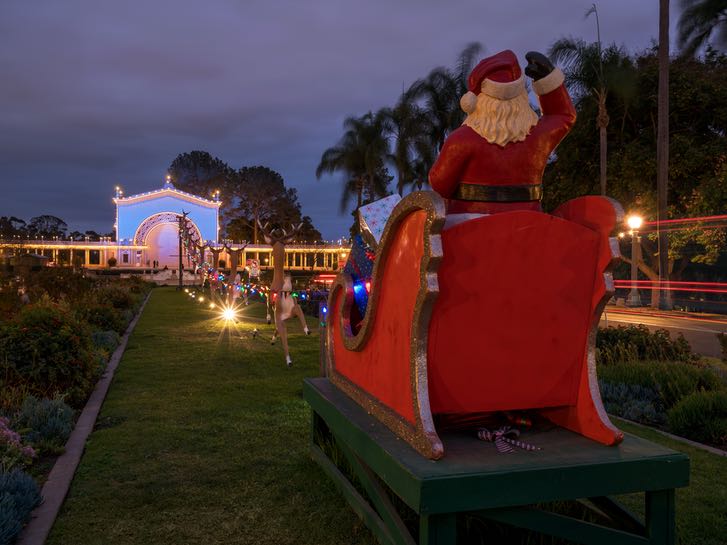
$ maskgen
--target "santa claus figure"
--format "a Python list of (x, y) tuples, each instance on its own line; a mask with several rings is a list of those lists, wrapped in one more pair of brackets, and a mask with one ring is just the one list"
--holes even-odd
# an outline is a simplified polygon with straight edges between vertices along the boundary
[(448, 136), (437, 160), (430, 171), (430, 185), (448, 201), (448, 214), (478, 213), (489, 214), (513, 210), (541, 210), (542, 177), (548, 158), (575, 122), (576, 114), (570, 98), (563, 84), (565, 76), (542, 53), (527, 52), (525, 74), (533, 79), (532, 88), (539, 98), (542, 114), (540, 119), (530, 106), (524, 78), (516, 56), (512, 51), (506, 50), (483, 60), (473, 69), (468, 79), (468, 92), (460, 100), (461, 107), (468, 114), (462, 125)]

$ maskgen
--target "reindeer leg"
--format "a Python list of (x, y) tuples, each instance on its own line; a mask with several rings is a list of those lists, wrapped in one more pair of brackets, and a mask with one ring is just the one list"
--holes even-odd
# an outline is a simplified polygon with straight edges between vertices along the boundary
[[(272, 336), (270, 343), (271, 345), (275, 344), (276, 339), (278, 334), (278, 326), (277, 321), (276, 319), (275, 324)], [(268, 324), (270, 324), (270, 314), (268, 314)], [(268, 312), (270, 312), (270, 310), (268, 307)]]
[(276, 312), (276, 328), (281, 340), (286, 360), (286, 365), (291, 368), (292, 364), (292, 361), (290, 357), (287, 339), (287, 331), (286, 326), (282, 317), (278, 318), (279, 314)]
[(272, 345), (274, 345), (278, 335), (278, 326), (276, 321), (272, 336), (270, 343)]
[(296, 304), (293, 311), (295, 315), (299, 318), (302, 327), (306, 335), (310, 335), (310, 331), (308, 327), (301, 307), (297, 304)]

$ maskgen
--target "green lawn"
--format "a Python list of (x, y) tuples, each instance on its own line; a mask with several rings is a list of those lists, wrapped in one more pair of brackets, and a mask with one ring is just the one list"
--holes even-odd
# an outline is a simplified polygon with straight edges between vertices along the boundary
[[(289, 322), (292, 368), (286, 368), (280, 343), (271, 349), (268, 341), (273, 327), (265, 324), (262, 304), (244, 309), (244, 316), (255, 317), (234, 330), (223, 330), (216, 314), (172, 289), (155, 289), (127, 348), (69, 494), (48, 542), (52, 544), (344, 544), (374, 543), (373, 538), (308, 455), (309, 413), (301, 395), (303, 377), (318, 374), (318, 335), (303, 336), (299, 323)], [(257, 325), (266, 337), (253, 339), (250, 332)], [(317, 333), (314, 319), (309, 326)]]
[[(615, 418), (614, 423), (623, 430), (687, 454), (690, 459), (690, 486), (676, 490), (677, 535), (683, 545), (727, 545), (727, 457), (719, 456), (671, 439), (657, 432), (632, 425)], [(643, 494), (618, 498), (628, 507), (643, 517)]]
[[(288, 322), (294, 368), (286, 369), (280, 344), (271, 348), (268, 342), (273, 327), (265, 324), (262, 305), (245, 308), (241, 325), (225, 330), (216, 313), (167, 287), (155, 290), (129, 343), (70, 492), (48, 542), (54, 544), (354, 544), (376, 542), (322, 472), (308, 457), (309, 411), (301, 396), (303, 377), (318, 375), (318, 339), (315, 319), (308, 322), (315, 335), (304, 337), (298, 323)], [(692, 486), (677, 493), (677, 513), (681, 542), (690, 545), (727, 543), (727, 460), (686, 446), (650, 432), (624, 425), (625, 430), (688, 453), (692, 461)], [(252, 339), (252, 327), (260, 328), (264, 338)], [(625, 498), (636, 509), (636, 498)]]

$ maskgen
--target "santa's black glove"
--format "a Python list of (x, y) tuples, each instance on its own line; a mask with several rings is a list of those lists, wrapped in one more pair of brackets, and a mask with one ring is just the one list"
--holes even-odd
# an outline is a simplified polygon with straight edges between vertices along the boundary
[(532, 51), (525, 54), (525, 57), (529, 64), (525, 67), (525, 74), (535, 81), (542, 79), (552, 72), (555, 68), (551, 61), (542, 53)]

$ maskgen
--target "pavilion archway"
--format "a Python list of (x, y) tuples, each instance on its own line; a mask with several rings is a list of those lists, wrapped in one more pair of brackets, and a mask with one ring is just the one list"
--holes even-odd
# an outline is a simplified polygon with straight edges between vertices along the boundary
[[(142, 259), (144, 264), (158, 262), (159, 266), (177, 269), (179, 262), (179, 245), (178, 230), (180, 214), (171, 212), (162, 212), (148, 217), (139, 225), (134, 236), (134, 244), (147, 246)], [(201, 232), (191, 219), (186, 218), (196, 232), (199, 241), (201, 239)], [(184, 261), (186, 267), (186, 255), (183, 255)]]

